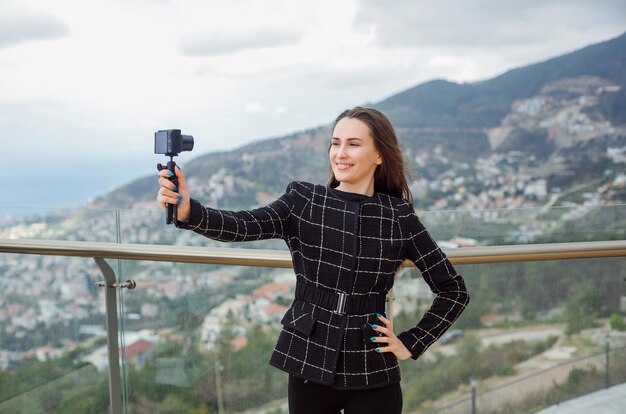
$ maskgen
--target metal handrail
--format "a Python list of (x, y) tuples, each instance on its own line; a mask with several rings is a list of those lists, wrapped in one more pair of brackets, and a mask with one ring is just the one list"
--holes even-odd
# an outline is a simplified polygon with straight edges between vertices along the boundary
[[(27, 240), (0, 239), (0, 252), (9, 253), (119, 259), (215, 264), (228, 265), (292, 268), (292, 260), (288, 250), (250, 249), (213, 247), (190, 247), (136, 244), (25, 239)], [(443, 250), (453, 264), (471, 264), (555, 260), (615, 257), (626, 257), (626, 240), (578, 242), (470, 247)], [(408, 266), (414, 265), (408, 259), (404, 264)]]

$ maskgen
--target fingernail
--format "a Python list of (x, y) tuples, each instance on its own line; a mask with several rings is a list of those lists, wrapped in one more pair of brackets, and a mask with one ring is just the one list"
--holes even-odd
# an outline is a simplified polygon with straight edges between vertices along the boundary
[(177, 195), (177, 199), (180, 201), (183, 197), (181, 195)]
[(375, 337), (371, 337), (370, 340), (370, 341), (374, 341), (375, 339)]
[(181, 200), (179, 198), (176, 202), (177, 205), (180, 204)]
[(371, 324), (371, 327), (374, 329), (378, 328), (377, 327), (377, 325)]
[(373, 349), (377, 352), (380, 352), (379, 348), (377, 348)]
[(168, 170), (168, 176), (170, 177), (174, 175), (174, 173), (173, 172)]
[(173, 191), (177, 191), (177, 186), (175, 185), (174, 184)]
[(382, 317), (382, 315), (378, 313), (375, 314), (379, 317)]

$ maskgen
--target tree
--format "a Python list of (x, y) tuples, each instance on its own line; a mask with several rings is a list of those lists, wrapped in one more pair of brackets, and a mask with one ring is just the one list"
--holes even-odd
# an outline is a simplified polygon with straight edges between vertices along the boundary
[(604, 301), (603, 292), (595, 286), (590, 284), (585, 284), (580, 287), (574, 297), (566, 302), (565, 311), (565, 318), (567, 325), (565, 334), (570, 335), (578, 333), (583, 329), (595, 326), (595, 320), (605, 305)]
[(624, 316), (621, 315), (617, 313), (613, 313), (610, 317), (610, 318), (609, 322), (612, 329), (620, 331), (626, 331), (626, 323), (624, 320)]

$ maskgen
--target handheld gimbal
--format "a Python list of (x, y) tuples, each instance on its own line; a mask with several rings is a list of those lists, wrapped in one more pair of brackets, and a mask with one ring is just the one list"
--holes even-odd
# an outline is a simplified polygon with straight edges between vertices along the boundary
[[(174, 183), (178, 187), (178, 181), (175, 172), (176, 163), (173, 159), (174, 156), (178, 156), (181, 151), (192, 151), (194, 144), (193, 136), (189, 135), (182, 135), (180, 129), (171, 129), (169, 130), (160, 130), (155, 133), (155, 154), (164, 154), (170, 157), (170, 159), (165, 167), (160, 163), (157, 164), (157, 170), (167, 169), (172, 172), (172, 176), (167, 178)], [(171, 224), (177, 215), (177, 205), (173, 204), (167, 203), (167, 209), (166, 224)]]

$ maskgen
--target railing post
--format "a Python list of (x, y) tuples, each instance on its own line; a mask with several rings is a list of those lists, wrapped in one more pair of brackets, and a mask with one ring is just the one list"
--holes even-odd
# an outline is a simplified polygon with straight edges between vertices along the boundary
[(105, 280), (105, 292), (107, 341), (108, 355), (109, 381), (109, 392), (110, 398), (111, 414), (123, 414), (121, 392), (119, 358), (118, 337), (116, 288), (110, 286), (115, 284), (116, 280), (114, 271), (106, 262), (103, 258), (96, 257), (94, 259)]
[(605, 363), (605, 388), (609, 388), (610, 386), (609, 362), (610, 346), (610, 335), (607, 333), (605, 336), (605, 358), (606, 356)]
[(472, 398), (472, 405), (471, 412), (472, 414), (476, 414), (476, 401), (477, 395), (476, 391), (477, 381), (475, 376), (471, 376), (470, 381), (471, 390)]

